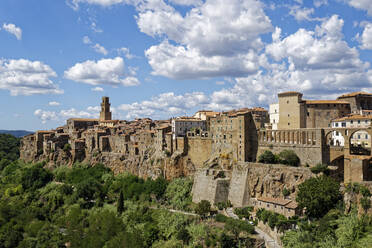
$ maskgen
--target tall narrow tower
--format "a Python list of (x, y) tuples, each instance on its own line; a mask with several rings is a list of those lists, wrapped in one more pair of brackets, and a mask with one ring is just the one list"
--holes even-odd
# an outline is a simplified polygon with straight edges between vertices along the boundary
[(111, 112), (110, 109), (109, 97), (102, 97), (101, 109), (100, 116), (100, 121), (109, 120), (113, 119), (112, 118)]

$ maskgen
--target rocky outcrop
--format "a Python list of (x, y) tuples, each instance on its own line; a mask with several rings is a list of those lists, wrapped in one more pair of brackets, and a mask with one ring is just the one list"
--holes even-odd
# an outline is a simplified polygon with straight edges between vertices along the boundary
[[(193, 200), (197, 202), (204, 199), (212, 200), (212, 202), (217, 202), (213, 199), (219, 199), (219, 201), (225, 201), (230, 200), (234, 206), (243, 206), (252, 204), (252, 199), (263, 196), (277, 198), (283, 198), (283, 189), (286, 188), (290, 193), (289, 198), (295, 199), (296, 191), (299, 184), (314, 176), (308, 168), (300, 168), (281, 165), (273, 165), (257, 163), (232, 163), (224, 167), (232, 166), (232, 170), (227, 170), (219, 166), (217, 161), (214, 161), (211, 167), (206, 167), (198, 171), (194, 177)], [(211, 194), (218, 194), (218, 190), (211, 192), (205, 189), (207, 184), (209, 188), (218, 188), (217, 185), (220, 184), (221, 177), (215, 176), (220, 174), (223, 171), (224, 179), (228, 184), (228, 193), (225, 199)]]

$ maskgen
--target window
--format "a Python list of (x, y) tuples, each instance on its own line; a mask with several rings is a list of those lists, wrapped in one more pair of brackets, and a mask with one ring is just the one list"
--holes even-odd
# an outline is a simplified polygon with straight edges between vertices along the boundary
[(336, 132), (336, 136), (339, 136), (339, 132), (337, 130)]
[(289, 100), (287, 100), (287, 104), (289, 104)]
[(351, 120), (350, 123), (353, 124), (353, 120)]
[(342, 127), (346, 127), (346, 123), (344, 121), (342, 124)]
[(338, 127), (338, 123), (335, 123), (335, 127)]
[(359, 125), (361, 123), (359, 119), (358, 122)]
[(311, 115), (309, 114), (311, 113), (307, 112), (307, 116)]
[(362, 138), (361, 137), (360, 133), (359, 135), (358, 133), (358, 139)]
[(368, 139), (368, 134), (366, 134), (365, 137), (365, 139)]
[(288, 123), (288, 127), (290, 124), (291, 123)]
[(288, 114), (288, 117), (290, 117), (290, 114)]

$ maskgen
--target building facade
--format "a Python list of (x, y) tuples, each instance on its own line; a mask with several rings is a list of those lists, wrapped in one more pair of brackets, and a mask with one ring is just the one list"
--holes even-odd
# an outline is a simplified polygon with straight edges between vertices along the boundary
[(277, 104), (271, 104), (269, 105), (269, 109), (270, 123), (273, 130), (277, 130), (278, 129), (279, 117), (279, 103), (275, 103)]
[(207, 127), (206, 126), (206, 121), (198, 118), (190, 117), (176, 117), (178, 118), (173, 118), (171, 122), (172, 129), (173, 139), (176, 139), (176, 137), (185, 137), (188, 131), (190, 131), (194, 129), (199, 129), (205, 131), (206, 131)]

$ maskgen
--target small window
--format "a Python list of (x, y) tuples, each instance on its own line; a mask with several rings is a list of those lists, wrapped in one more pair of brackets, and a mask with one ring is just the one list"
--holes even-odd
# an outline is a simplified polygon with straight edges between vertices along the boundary
[(287, 100), (287, 104), (289, 104), (289, 100)]
[(288, 117), (290, 117), (290, 114), (288, 114)]
[(291, 123), (288, 123), (288, 127), (290, 124)]
[(309, 114), (311, 113), (307, 112), (307, 116), (311, 115)]
[(365, 139), (368, 139), (368, 134), (366, 134), (365, 137)]
[(335, 127), (338, 127), (338, 123), (335, 123)]
[(358, 120), (358, 124), (362, 123), (360, 122), (362, 121)]
[(351, 120), (350, 123), (353, 124), (353, 120)]

